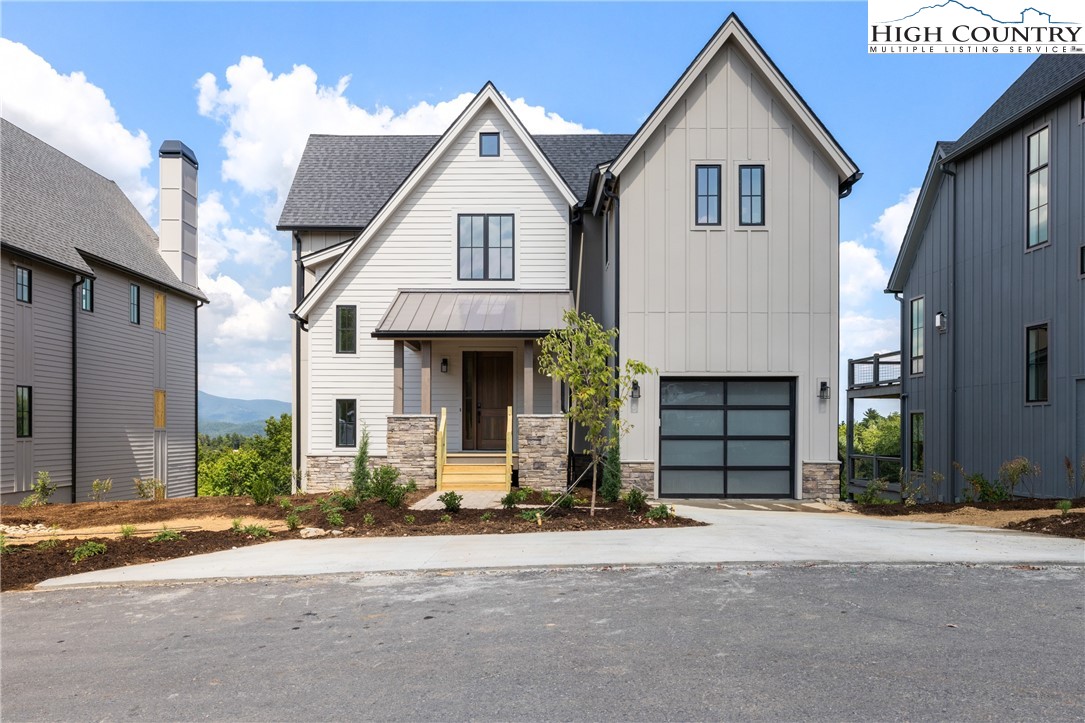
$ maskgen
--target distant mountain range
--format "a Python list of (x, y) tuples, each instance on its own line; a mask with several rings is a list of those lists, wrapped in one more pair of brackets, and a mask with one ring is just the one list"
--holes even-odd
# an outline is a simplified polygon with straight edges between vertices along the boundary
[(236, 433), (246, 436), (263, 432), (265, 419), (290, 412), (291, 407), (289, 403), (276, 400), (245, 400), (220, 397), (200, 391), (198, 395), (198, 429), (200, 433), (215, 436)]

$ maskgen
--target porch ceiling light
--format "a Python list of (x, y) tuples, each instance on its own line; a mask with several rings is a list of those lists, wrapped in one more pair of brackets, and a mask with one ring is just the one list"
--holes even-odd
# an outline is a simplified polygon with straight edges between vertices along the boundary
[(441, 373), (448, 373), (448, 358), (442, 358), (440, 364), (440, 369)]

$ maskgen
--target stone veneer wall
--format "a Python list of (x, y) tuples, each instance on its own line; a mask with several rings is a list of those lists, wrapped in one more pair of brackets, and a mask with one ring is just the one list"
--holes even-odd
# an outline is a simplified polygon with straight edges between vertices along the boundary
[(838, 500), (840, 493), (840, 463), (813, 463), (803, 462), (802, 467), (803, 499), (819, 499)]
[[(311, 455), (306, 457), (306, 474), (302, 486), (302, 491), (317, 493), (350, 487), (352, 483), (352, 475), (355, 455), (325, 455), (317, 456)], [(385, 457), (370, 457), (370, 468), (374, 469), (385, 463)]]
[(655, 496), (655, 466), (653, 462), (621, 462), (622, 474), (622, 487), (626, 489), (635, 488), (650, 496)]
[(518, 482), (521, 487), (551, 490), (563, 490), (567, 484), (568, 454), (568, 423), (564, 415), (518, 415)]
[(398, 468), (401, 473), (401, 484), (413, 479), (419, 488), (436, 487), (436, 441), (437, 415), (394, 415), (387, 418), (387, 463)]

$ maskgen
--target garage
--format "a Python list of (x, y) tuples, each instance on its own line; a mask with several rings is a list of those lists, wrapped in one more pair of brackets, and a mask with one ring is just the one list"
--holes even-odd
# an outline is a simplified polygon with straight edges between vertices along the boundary
[(660, 379), (660, 497), (735, 497), (778, 498), (794, 496), (795, 380), (774, 378), (687, 378)]

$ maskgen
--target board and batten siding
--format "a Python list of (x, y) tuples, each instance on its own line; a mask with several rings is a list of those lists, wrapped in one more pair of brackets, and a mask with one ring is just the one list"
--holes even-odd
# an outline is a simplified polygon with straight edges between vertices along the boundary
[[(838, 395), (838, 178), (835, 170), (740, 50), (730, 44), (721, 49), (619, 177), (621, 225), (619, 322), (621, 357), (642, 360), (660, 372), (644, 380), (643, 397), (623, 413), (634, 427), (622, 445), (623, 462), (658, 460), (659, 376), (773, 376), (797, 378), (796, 475), (801, 476), (802, 462), (837, 463), (837, 401), (817, 399), (818, 382), (824, 378)], [(765, 165), (765, 226), (741, 227), (738, 220), (739, 165)], [(721, 165), (721, 226), (695, 226), (695, 167), (698, 163)]]
[[(1019, 128), (956, 164), (956, 200), (951, 177), (942, 178), (938, 200), (905, 283), (902, 346), (907, 361), (909, 338), (908, 300), (925, 296), (927, 361), (924, 376), (904, 379), (904, 414), (924, 410), (926, 471), (946, 476), (940, 494), (960, 496), (962, 482), (951, 463), (994, 479), (1002, 462), (1024, 455), (1042, 468), (1041, 480), (1033, 481), (1036, 496), (1054, 497), (1067, 495), (1063, 459), (1080, 460), (1085, 454), (1082, 430), (1077, 429), (1076, 388), (1085, 378), (1085, 280), (1080, 273), (1080, 251), (1085, 242), (1085, 129), (1077, 95), (1047, 109)], [(1042, 127), (1050, 127), (1050, 244), (1026, 251), (1027, 213), (1027, 137)], [(1045, 322), (1049, 325), (1048, 404), (1025, 404), (1026, 326)], [(950, 450), (950, 348), (956, 334), (956, 450)], [(957, 232), (955, 301), (950, 299), (954, 210)], [(934, 313), (949, 313), (949, 329), (944, 335), (934, 330)]]
[[(307, 455), (352, 455), (355, 450), (335, 448), (334, 407), (337, 398), (357, 398), (360, 423), (369, 425), (372, 455), (386, 454), (386, 419), (393, 409), (393, 342), (370, 337), (399, 288), (486, 289), (569, 289), (569, 210), (565, 200), (497, 110), (490, 104), (483, 107), (442, 157), (309, 314), (309, 331), (301, 337), (310, 368), (303, 370), (303, 395), (308, 395), (305, 412), (307, 419)], [(512, 213), (515, 218), (515, 279), (511, 281), (459, 281), (457, 270), (457, 215), (464, 213)], [(358, 314), (357, 354), (335, 354), (335, 306), (341, 304), (356, 305)], [(478, 157), (478, 133), (485, 131), (501, 132), (501, 155), (495, 159)], [(418, 355), (409, 353), (405, 355), (405, 380), (418, 378)], [(417, 392), (407, 386), (405, 404), (417, 405)]]
[[(45, 264), (5, 253), (0, 261), (0, 297), (0, 341), (2, 345), (0, 369), (0, 392), (3, 396), (0, 424), (2, 428), (2, 465), (0, 485), (4, 503), (18, 503), (29, 489), (39, 471), (46, 471), (57, 486), (53, 501), (68, 501), (70, 497), (71, 473), (71, 324), (74, 275)], [(32, 385), (32, 439), (17, 440), (15, 428), (15, 385)], [(15, 263), (32, 271), (31, 304), (23, 304), (15, 301)]]

